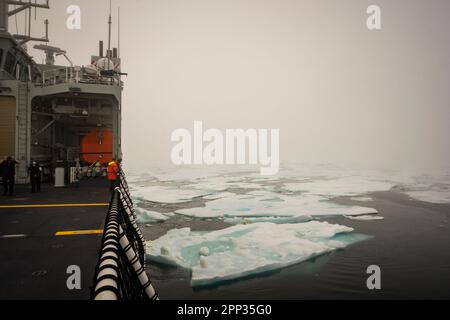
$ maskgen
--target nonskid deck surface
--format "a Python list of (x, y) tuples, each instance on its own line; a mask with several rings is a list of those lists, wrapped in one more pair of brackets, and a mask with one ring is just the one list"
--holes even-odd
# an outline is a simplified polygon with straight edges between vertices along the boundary
[[(63, 188), (55, 188), (50, 185), (43, 185), (41, 193), (32, 194), (28, 185), (17, 185), (14, 197), (0, 196), (0, 299), (88, 299), (98, 257), (104, 220), (106, 215), (110, 195), (108, 189), (109, 185), (104, 177), (80, 182), (79, 186), (70, 186)], [(67, 268), (73, 264), (81, 268), (81, 289), (69, 290), (66, 283), (71, 274), (67, 274)]]

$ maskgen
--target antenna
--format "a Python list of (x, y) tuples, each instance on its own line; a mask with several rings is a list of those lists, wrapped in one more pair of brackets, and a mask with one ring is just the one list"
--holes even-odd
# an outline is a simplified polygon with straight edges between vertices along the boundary
[(117, 57), (120, 58), (120, 7), (118, 7), (118, 53)]
[(30, 39), (31, 35), (31, 31), (32, 11), (31, 0), (29, 0), (28, 3), (29, 3), (28, 12), (28, 36)]
[[(48, 42), (48, 37), (42, 38), (32, 37), (31, 35), (33, 26), (32, 25), (32, 9), (35, 8), (35, 20), (36, 18), (36, 11), (38, 8), (49, 9), (49, 0), (0, 0), (0, 30), (8, 32), (8, 18), (14, 15), (16, 23), (16, 34), (11, 35), (22, 45), (29, 41), (35, 41)], [(17, 15), (21, 12), (23, 12), (24, 24), (24, 30), (22, 35), (20, 33), (17, 21)], [(9, 5), (14, 6), (12, 10), (9, 9)]]
[(110, 66), (111, 52), (111, 26), (112, 22), (111, 11), (111, 1), (113, 0), (109, 0), (109, 11), (108, 28), (108, 42), (107, 59), (107, 66), (108, 70)]
[(112, 22), (111, 11), (111, 0), (109, 0), (109, 16), (108, 23), (109, 27), (108, 32), (108, 52), (110, 52), (111, 48), (111, 26)]

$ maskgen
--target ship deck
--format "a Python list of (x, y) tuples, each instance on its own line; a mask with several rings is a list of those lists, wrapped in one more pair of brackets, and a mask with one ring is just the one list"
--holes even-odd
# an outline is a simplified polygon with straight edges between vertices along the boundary
[[(0, 299), (89, 299), (96, 264), (101, 243), (102, 230), (110, 196), (108, 189), (108, 181), (104, 178), (97, 178), (83, 181), (77, 185), (59, 188), (43, 184), (41, 193), (31, 193), (30, 185), (16, 185), (14, 197), (0, 196)], [(66, 269), (71, 265), (79, 266), (81, 271), (81, 289), (68, 290), (66, 282), (69, 276)]]

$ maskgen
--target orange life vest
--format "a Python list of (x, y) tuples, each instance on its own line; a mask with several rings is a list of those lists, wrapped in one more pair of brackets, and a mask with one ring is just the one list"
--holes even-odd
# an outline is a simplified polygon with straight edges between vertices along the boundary
[(118, 174), (118, 166), (116, 162), (114, 161), (112, 161), (108, 163), (107, 172), (108, 181), (109, 180), (113, 181), (117, 180)]

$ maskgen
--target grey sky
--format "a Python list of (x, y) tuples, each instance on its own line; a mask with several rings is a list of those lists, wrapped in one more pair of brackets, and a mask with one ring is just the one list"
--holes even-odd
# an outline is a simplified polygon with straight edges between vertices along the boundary
[[(130, 74), (125, 80), (123, 107), (123, 136), (124, 160), (133, 166), (169, 163), (171, 150), (170, 133), (177, 128), (192, 128), (194, 120), (203, 120), (205, 126), (217, 128), (280, 128), (280, 161), (344, 162), (373, 166), (406, 167), (430, 167), (446, 165), (450, 159), (450, 92), (449, 88), (450, 78), (450, 2), (446, 0), (419, 1), (307, 0), (113, 0), (113, 12), (115, 16), (119, 5), (122, 13), (121, 50), (123, 71)], [(90, 54), (97, 54), (98, 40), (107, 38), (107, 0), (50, 1), (52, 10), (39, 12), (50, 19), (51, 44), (66, 49), (75, 64), (89, 64)], [(366, 7), (375, 3), (382, 8), (382, 31), (369, 31), (366, 27)], [(82, 10), (82, 29), (78, 31), (66, 30), (66, 8), (71, 4), (79, 4)], [(116, 29), (113, 29), (113, 44), (116, 45)], [(16, 30), (12, 19), (10, 29)], [(19, 29), (24, 27), (19, 19)]]

